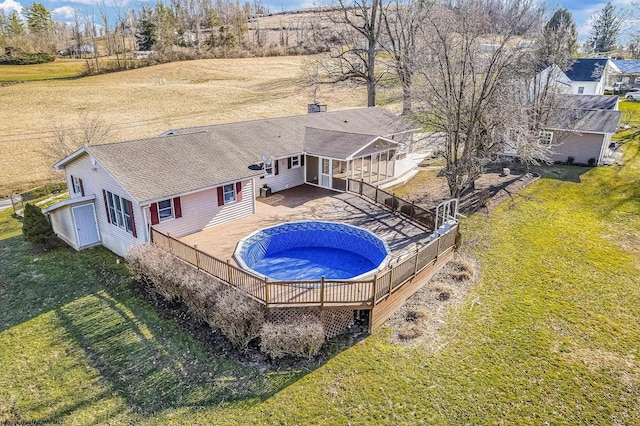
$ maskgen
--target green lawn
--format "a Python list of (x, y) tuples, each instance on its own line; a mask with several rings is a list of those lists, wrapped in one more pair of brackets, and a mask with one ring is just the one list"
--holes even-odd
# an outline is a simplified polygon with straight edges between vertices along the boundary
[(63, 248), (50, 253), (34, 253), (20, 240), (19, 223), (0, 212), (0, 420), (53, 421), (74, 424), (348, 424), (636, 424), (640, 416), (640, 172), (640, 143), (624, 144), (626, 165), (596, 168), (567, 167), (535, 183), (500, 205), (491, 216), (475, 215), (463, 221), (464, 250), (480, 260), (480, 280), (460, 307), (448, 317), (439, 352), (403, 348), (390, 343), (386, 330), (311, 366), (261, 373), (256, 367), (242, 365), (191, 337), (170, 316), (156, 310), (139, 297), (123, 265), (104, 248), (77, 253)]
[(0, 82), (23, 81), (34, 81), (56, 79), (76, 77), (80, 76), (84, 69), (85, 60), (56, 59), (56, 61), (44, 64), (26, 65), (0, 65)]

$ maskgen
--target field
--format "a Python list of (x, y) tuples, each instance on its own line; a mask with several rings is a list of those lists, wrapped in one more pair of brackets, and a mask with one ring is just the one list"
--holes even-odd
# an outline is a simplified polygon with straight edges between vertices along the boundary
[[(267, 58), (201, 60), (166, 64), (123, 72), (68, 80), (39, 81), (0, 87), (0, 103), (3, 107), (3, 125), (0, 131), (0, 196), (29, 188), (48, 180), (60, 180), (60, 174), (52, 171), (51, 166), (55, 160), (45, 154), (52, 138), (54, 125), (70, 129), (79, 129), (80, 114), (98, 115), (106, 125), (110, 126), (109, 140), (118, 141), (155, 136), (169, 129), (250, 119), (306, 113), (307, 104), (312, 101), (312, 91), (305, 83), (303, 69), (304, 57), (273, 57)], [(366, 106), (366, 94), (363, 86), (342, 85), (338, 87), (321, 86), (318, 99), (328, 105), (329, 110)], [(379, 105), (397, 108), (398, 91), (381, 89)]]
[(405, 348), (392, 343), (388, 329), (340, 351), (338, 344), (316, 361), (265, 370), (235, 361), (224, 351), (192, 336), (170, 313), (151, 306), (116, 257), (102, 248), (77, 253), (64, 248), (44, 253), (31, 250), (20, 238), (20, 223), (4, 212), (0, 213), (0, 369), (0, 423), (27, 422), (78, 424), (569, 424), (636, 424), (640, 416), (640, 287), (640, 144), (637, 140), (624, 144), (625, 165), (590, 169), (566, 166), (546, 169), (545, 177), (498, 206), (491, 216), (476, 214), (462, 221), (463, 251), (478, 260), (480, 280), (448, 317), (439, 337), (427, 347)]
[(85, 60), (61, 59), (56, 59), (56, 61), (50, 63), (33, 65), (0, 65), (0, 83), (4, 82), (23, 81), (35, 81), (57, 79), (72, 78), (77, 77), (83, 72)]

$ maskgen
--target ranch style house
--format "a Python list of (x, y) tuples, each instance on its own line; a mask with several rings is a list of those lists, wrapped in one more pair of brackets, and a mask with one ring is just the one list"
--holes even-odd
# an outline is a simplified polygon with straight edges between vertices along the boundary
[(150, 228), (179, 237), (255, 214), (256, 197), (305, 184), (342, 192), (347, 190), (347, 179), (361, 180), (376, 185), (392, 181), (408, 168), (399, 166), (410, 150), (415, 126), (397, 115), (378, 107), (372, 107), (182, 129), (168, 131), (159, 137), (84, 147), (56, 163), (54, 167), (65, 171), (70, 198), (46, 209), (55, 232), (59, 237), (77, 250), (102, 245), (123, 257), (132, 246), (150, 241)]

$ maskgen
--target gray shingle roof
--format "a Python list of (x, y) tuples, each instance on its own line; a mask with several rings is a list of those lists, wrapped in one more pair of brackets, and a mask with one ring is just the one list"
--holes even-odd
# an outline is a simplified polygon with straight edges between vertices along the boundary
[(306, 153), (317, 155), (331, 157), (341, 159), (346, 159), (360, 149), (378, 137), (377, 135), (355, 133), (337, 132), (338, 131), (310, 128), (305, 128), (304, 149)]
[(378, 136), (387, 136), (415, 129), (408, 121), (386, 110), (375, 107), (241, 122), (176, 130), (173, 135), (111, 144), (91, 146), (88, 150), (141, 204), (262, 174), (262, 172), (249, 170), (248, 165), (261, 161), (263, 155), (274, 158), (282, 158), (304, 152), (305, 128), (309, 127), (347, 134), (340, 137), (337, 133), (333, 144), (329, 138), (322, 143), (323, 155), (342, 153), (352, 149), (349, 155)]
[(555, 130), (567, 130), (579, 132), (600, 133), (608, 133), (613, 134), (616, 130), (622, 115), (621, 111), (602, 110), (568, 109), (559, 110), (557, 115), (552, 119), (547, 128)]
[(616, 110), (618, 103), (618, 96), (598, 95), (575, 95), (563, 95), (560, 101), (561, 107), (566, 108), (598, 110)]

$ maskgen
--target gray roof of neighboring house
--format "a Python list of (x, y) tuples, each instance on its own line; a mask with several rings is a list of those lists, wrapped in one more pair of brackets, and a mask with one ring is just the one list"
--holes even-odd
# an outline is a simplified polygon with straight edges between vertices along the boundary
[(582, 58), (580, 59), (575, 59), (575, 61), (569, 69), (564, 72), (572, 81), (598, 81), (600, 79), (609, 59), (605, 58)]
[(559, 130), (565, 130), (578, 132), (599, 133), (605, 134), (606, 133), (613, 134), (616, 130), (622, 114), (620, 111), (602, 110), (572, 109), (561, 109), (551, 122), (547, 126), (548, 129)]
[(571, 95), (563, 95), (559, 100), (560, 106), (564, 108), (599, 110), (616, 110), (618, 105), (619, 96), (603, 95), (583, 95), (573, 94)]
[(310, 142), (310, 147), (323, 148), (323, 155), (335, 156), (350, 150), (349, 155), (379, 136), (386, 136), (412, 130), (417, 127), (397, 115), (380, 108), (374, 107), (250, 121), (175, 130), (172, 135), (118, 143), (91, 146), (86, 150), (92, 155), (141, 203), (153, 201), (259, 175), (264, 172), (247, 169), (249, 165), (262, 161), (263, 155), (273, 158), (280, 158), (304, 152), (305, 135), (308, 127), (334, 132), (336, 139), (316, 138)]
[(621, 112), (616, 110), (618, 103), (618, 96), (594, 95), (564, 95), (559, 101), (559, 107), (556, 113), (547, 127), (550, 129), (595, 133), (615, 133), (621, 117)]
[(621, 73), (626, 74), (640, 74), (640, 60), (635, 59), (631, 60), (612, 60), (613, 64), (619, 69)]

